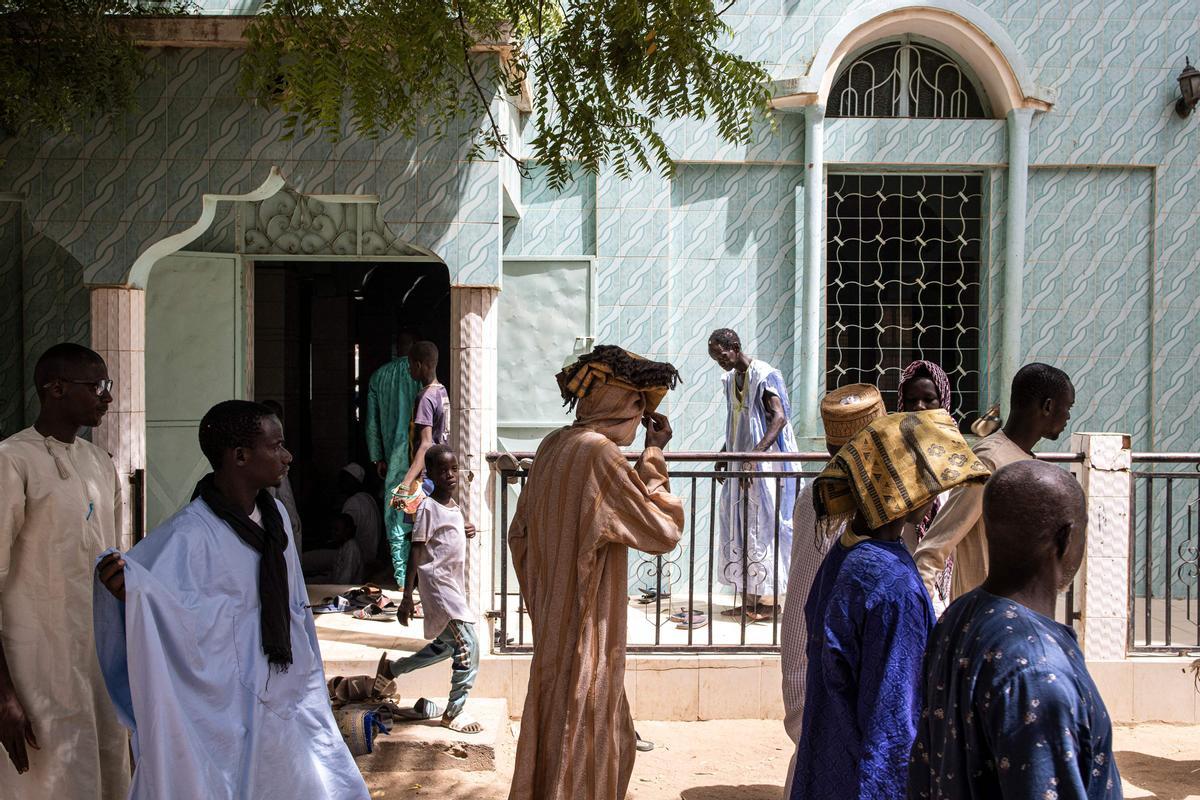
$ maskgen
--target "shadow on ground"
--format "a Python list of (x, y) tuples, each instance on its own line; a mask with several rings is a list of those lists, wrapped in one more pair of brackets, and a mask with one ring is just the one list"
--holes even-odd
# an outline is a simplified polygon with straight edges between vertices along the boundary
[(782, 788), (778, 785), (719, 785), (689, 788), (682, 791), (680, 796), (682, 800), (748, 800), (779, 800), (782, 794)]
[(1176, 760), (1129, 751), (1115, 752), (1120, 773), (1123, 779), (1141, 789), (1151, 792), (1154, 800), (1186, 800), (1200, 795), (1200, 761)]

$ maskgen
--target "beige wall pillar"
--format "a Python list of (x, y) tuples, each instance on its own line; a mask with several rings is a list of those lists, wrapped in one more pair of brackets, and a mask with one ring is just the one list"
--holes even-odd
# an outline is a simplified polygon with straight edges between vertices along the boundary
[(1074, 467), (1087, 498), (1088, 522), (1086, 549), (1078, 580), (1076, 604), (1080, 615), (1078, 631), (1085, 657), (1090, 661), (1125, 659), (1127, 646), (1129, 603), (1129, 559), (1131, 452), (1130, 437), (1122, 434), (1100, 433), (1072, 433), (1071, 451), (1084, 453), (1083, 463)]
[[(454, 286), (451, 290), (451, 370), (452, 440), (460, 466), (459, 501), (467, 520), (476, 526), (478, 534), (468, 545), (467, 576), (467, 595), (473, 609), (481, 615), (492, 608), (493, 559), (495, 543), (493, 498), (494, 488), (485, 456), (496, 447), (497, 297), (500, 289), (486, 286)], [(482, 640), (488, 627), (480, 623), (478, 629)], [(481, 641), (481, 648), (490, 649), (490, 641)]]
[(145, 388), (144, 369), (145, 333), (145, 290), (120, 287), (96, 287), (91, 289), (91, 347), (105, 359), (110, 377), (114, 380), (113, 402), (101, 426), (93, 431), (93, 442), (111, 454), (122, 479), (124, 507), (123, 549), (131, 547), (132, 521), (130, 502), (130, 476), (133, 471), (145, 467)]

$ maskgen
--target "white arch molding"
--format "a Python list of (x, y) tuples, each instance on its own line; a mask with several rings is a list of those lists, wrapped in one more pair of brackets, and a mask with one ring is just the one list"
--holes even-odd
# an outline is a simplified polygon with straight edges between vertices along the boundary
[(1035, 84), (1021, 54), (1002, 26), (986, 13), (962, 0), (872, 0), (847, 11), (822, 40), (807, 75), (798, 79), (782, 82), (773, 103), (776, 108), (785, 109), (827, 103), (834, 82), (845, 59), (875, 42), (910, 34), (918, 35), (943, 45), (969, 66), (987, 95), (994, 116), (1002, 118), (1015, 108), (1046, 112), (1053, 106), (1053, 92)]
[[(145, 289), (153, 267), (160, 259), (183, 250), (209, 230), (217, 216), (218, 206), (222, 203), (263, 204), (282, 195), (285, 208), (275, 209), (277, 217), (290, 215), (294, 211), (299, 220), (297, 229), (285, 231), (284, 237), (297, 240), (281, 252), (295, 258), (304, 258), (307, 254), (299, 242), (305, 233), (320, 233), (322, 219), (312, 220), (302, 219), (313, 203), (319, 212), (322, 203), (332, 206), (375, 207), (380, 201), (377, 195), (355, 194), (327, 195), (323, 194), (305, 195), (290, 188), (278, 166), (272, 166), (267, 177), (260, 186), (244, 194), (203, 194), (201, 217), (186, 229), (155, 242), (141, 252), (130, 268), (125, 284), (127, 288)], [(331, 253), (345, 260), (389, 260), (396, 255), (385, 251), (393, 248), (403, 255), (445, 262), (430, 250), (402, 240), (385, 231), (364, 230), (359, 216), (358, 231), (345, 231), (354, 238), (357, 249), (361, 250), (360, 242), (366, 241), (372, 245), (371, 252), (343, 252), (336, 241), (321, 242), (331, 248)], [(247, 231), (253, 235), (248, 255), (268, 259), (278, 255), (272, 247), (276, 242), (278, 231), (272, 231), (277, 220), (272, 220)]]

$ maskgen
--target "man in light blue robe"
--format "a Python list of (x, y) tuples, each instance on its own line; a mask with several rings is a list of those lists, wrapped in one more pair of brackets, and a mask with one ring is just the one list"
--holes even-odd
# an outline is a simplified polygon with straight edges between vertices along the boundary
[[(718, 581), (743, 594), (746, 613), (750, 619), (768, 619), (777, 597), (786, 593), (792, 541), (793, 507), (797, 489), (795, 478), (775, 478), (770, 473), (793, 471), (793, 462), (720, 462), (716, 469), (753, 470), (764, 475), (760, 478), (724, 480), (721, 491), (719, 517)], [(790, 405), (782, 374), (775, 368), (742, 352), (739, 336), (730, 329), (719, 329), (711, 334), (708, 345), (709, 356), (726, 372), (722, 378), (723, 394), (727, 404), (726, 437), (722, 452), (798, 452), (790, 420)], [(731, 611), (740, 615), (741, 607)]]
[(369, 382), (365, 431), (369, 456), (383, 482), (383, 520), (397, 586), (404, 587), (410, 548), (411, 521), (405, 522), (403, 511), (390, 505), (391, 493), (404, 479), (410, 465), (411, 453), (411, 423), (416, 399), (422, 387), (410, 372), (408, 354), (416, 340), (410, 332), (401, 330), (396, 343), (396, 357), (375, 371)]
[[(368, 790), (333, 719), (316, 633), (286, 513), (264, 490), (285, 475), (291, 457), (283, 445), (281, 424), (268, 410), (253, 402), (229, 401), (213, 408), (201, 423), (201, 447), (217, 469), (196, 488), (200, 495), (126, 554), (101, 557), (94, 589), (94, 616), (98, 656), (118, 717), (131, 731), (136, 767), (130, 797), (136, 800), (190, 799), (217, 800), (366, 800)], [(259, 550), (246, 540), (255, 529), (264, 543)]]

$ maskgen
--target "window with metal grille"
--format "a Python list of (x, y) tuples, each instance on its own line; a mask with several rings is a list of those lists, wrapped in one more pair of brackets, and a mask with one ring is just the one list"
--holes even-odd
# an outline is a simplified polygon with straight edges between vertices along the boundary
[(952, 56), (932, 46), (905, 39), (876, 46), (856, 57), (836, 78), (829, 97), (827, 115), (833, 117), (898, 117), (975, 119), (988, 116), (980, 91), (972, 79)]
[(978, 175), (862, 174), (830, 174), (827, 187), (827, 272), (826, 299), (827, 389), (855, 382), (875, 383), (893, 409), (900, 375), (911, 360), (924, 359), (940, 364), (951, 381), (954, 416), (969, 424), (979, 412), (982, 177)]

